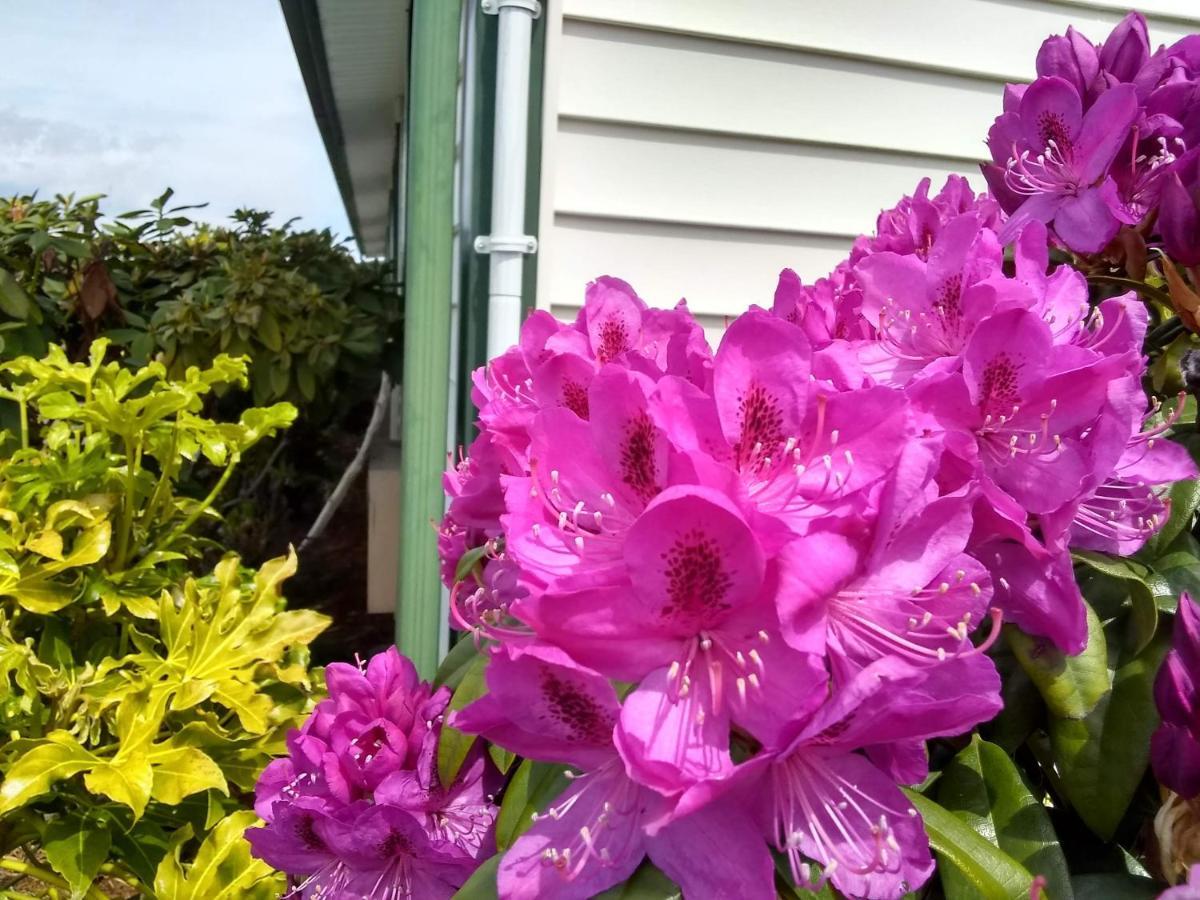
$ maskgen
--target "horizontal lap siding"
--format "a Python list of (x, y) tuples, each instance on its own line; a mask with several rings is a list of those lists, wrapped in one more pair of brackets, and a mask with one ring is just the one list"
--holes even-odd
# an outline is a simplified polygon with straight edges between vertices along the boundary
[[(845, 255), (854, 234), (872, 230), (876, 214), (929, 175), (937, 188), (951, 171), (965, 174), (980, 187), (977, 164), (989, 124), (1000, 108), (1003, 81), (1030, 77), (1036, 49), (1046, 34), (1074, 25), (1096, 39), (1104, 36), (1121, 13), (1110, 0), (925, 0), (920, 4), (873, 0), (565, 0), (550, 3), (538, 305), (572, 316), (588, 280), (602, 273), (624, 276), (653, 304), (666, 307), (685, 295), (712, 338), (718, 336), (725, 320), (753, 303), (768, 304), (779, 268), (792, 266), (807, 280), (822, 276)], [(1152, 37), (1162, 43), (1200, 29), (1200, 0), (1152, 0)]]

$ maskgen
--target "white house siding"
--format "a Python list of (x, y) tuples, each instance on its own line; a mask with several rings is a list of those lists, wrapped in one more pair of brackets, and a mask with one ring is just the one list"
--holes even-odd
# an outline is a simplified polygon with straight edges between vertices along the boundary
[[(573, 315), (587, 281), (599, 274), (621, 275), (653, 304), (668, 305), (684, 295), (715, 338), (724, 320), (754, 302), (769, 304), (777, 271), (789, 265), (808, 280), (822, 276), (843, 257), (854, 235), (873, 229), (876, 214), (929, 175), (937, 188), (950, 172), (959, 172), (981, 185), (977, 167), (988, 127), (1000, 108), (1003, 83), (1031, 78), (1036, 50), (1045, 36), (1074, 25), (1098, 41), (1126, 11), (1113, 0), (625, 0), (549, 0), (538, 304), (564, 316)], [(1200, 28), (1200, 0), (1146, 0), (1154, 43), (1168, 43)]]

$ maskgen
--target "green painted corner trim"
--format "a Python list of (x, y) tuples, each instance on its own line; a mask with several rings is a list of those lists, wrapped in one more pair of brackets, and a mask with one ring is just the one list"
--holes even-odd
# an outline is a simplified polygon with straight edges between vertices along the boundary
[(400, 650), (411, 658), (423, 677), (431, 677), (436, 669), (440, 632), (447, 625), (441, 620), (439, 564), (435, 523), (440, 520), (444, 503), (440, 476), (445, 464), (450, 345), (453, 244), (453, 189), (458, 63), (461, 4), (447, 0), (412, 0), (407, 153), (404, 349), (402, 390), (401, 535), (396, 616), (396, 641)]

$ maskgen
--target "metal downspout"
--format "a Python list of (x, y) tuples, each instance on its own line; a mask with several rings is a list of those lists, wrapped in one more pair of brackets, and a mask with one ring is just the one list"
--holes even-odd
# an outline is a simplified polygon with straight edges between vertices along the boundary
[(533, 20), (540, 14), (541, 8), (537, 0), (482, 0), (481, 7), (486, 14), (497, 15), (499, 20), (497, 52), (496, 95), (492, 180), (491, 235), (476, 238), (475, 250), (490, 254), (487, 350), (488, 358), (499, 356), (519, 340), (524, 255), (536, 252), (537, 240), (525, 232), (526, 176), (531, 45)]

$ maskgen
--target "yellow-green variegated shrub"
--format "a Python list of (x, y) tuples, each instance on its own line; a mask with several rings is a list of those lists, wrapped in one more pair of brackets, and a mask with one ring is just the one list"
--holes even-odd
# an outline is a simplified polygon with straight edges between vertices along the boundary
[[(72, 362), (56, 347), (41, 361), (25, 357), (0, 364), (0, 401), (15, 407), (19, 429), (0, 442), (0, 776), (0, 870), (23, 871), (64, 892), (99, 898), (98, 876), (121, 878), (148, 897), (209, 896), (237, 887), (232, 896), (272, 896), (280, 886), (268, 870), (250, 862), (241, 834), (252, 813), (244, 811), (255, 779), (313, 704), (315, 688), (305, 647), (329, 622), (316, 612), (286, 609), (280, 586), (297, 568), (293, 553), (250, 571), (202, 536), (219, 496), (246, 450), (289, 425), (296, 412), (289, 404), (247, 410), (236, 423), (206, 418), (206, 400), (215, 392), (246, 385), (245, 362), (224, 356), (172, 379), (158, 363), (137, 369), (106, 361), (107, 343), (96, 341), (86, 362)], [(211, 467), (213, 487), (201, 498), (176, 492), (197, 465)]]

